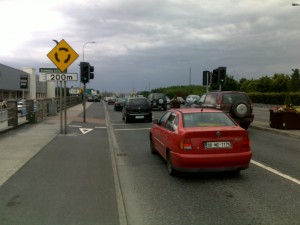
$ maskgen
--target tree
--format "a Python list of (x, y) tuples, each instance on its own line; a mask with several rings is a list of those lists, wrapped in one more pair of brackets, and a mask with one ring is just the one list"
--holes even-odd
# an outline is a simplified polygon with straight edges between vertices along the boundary
[(240, 80), (240, 90), (247, 92), (256, 92), (257, 90), (257, 86), (258, 80), (253, 80), (255, 79), (248, 80), (244, 78)]
[(262, 92), (272, 92), (272, 80), (271, 78), (267, 76), (264, 76), (258, 79), (257, 87), (257, 91)]
[(234, 80), (233, 76), (229, 75), (228, 77), (227, 75), (226, 82), (222, 87), (222, 90), (225, 91), (235, 91), (239, 90), (239, 82), (235, 80)]
[(288, 90), (288, 85), (290, 81), (290, 77), (288, 75), (282, 74), (274, 74), (272, 78), (272, 86), (273, 90), (271, 91), (276, 92), (287, 92)]
[(295, 92), (300, 91), (300, 78), (299, 69), (292, 69), (293, 73), (291, 76), (291, 78), (289, 84), (289, 89), (291, 92)]

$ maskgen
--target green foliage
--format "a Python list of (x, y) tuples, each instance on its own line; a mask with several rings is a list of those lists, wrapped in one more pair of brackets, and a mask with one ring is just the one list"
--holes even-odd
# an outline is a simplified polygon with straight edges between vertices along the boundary
[(171, 99), (176, 96), (178, 97), (182, 97), (185, 99), (188, 95), (193, 94), (197, 95), (201, 95), (206, 92), (206, 87), (198, 85), (192, 85), (188, 86), (174, 86), (162, 88), (157, 88), (150, 91), (153, 93), (163, 93), (165, 94)]
[[(257, 92), (250, 92), (252, 93), (248, 93), (248, 94), (251, 99), (253, 103), (258, 103), (276, 105), (284, 105), (285, 103), (286, 98), (287, 94), (286, 92), (280, 92), (282, 93), (276, 92), (267, 93)], [(293, 93), (289, 93), (290, 98), (292, 103), (295, 105), (300, 105), (300, 92), (295, 92)]]
[(291, 76), (291, 78), (289, 84), (289, 89), (291, 92), (300, 91), (300, 78), (299, 69), (292, 69), (293, 73)]
[(289, 93), (287, 93), (285, 98), (284, 105), (285, 105), (289, 107), (293, 106), (292, 105), (292, 101)]

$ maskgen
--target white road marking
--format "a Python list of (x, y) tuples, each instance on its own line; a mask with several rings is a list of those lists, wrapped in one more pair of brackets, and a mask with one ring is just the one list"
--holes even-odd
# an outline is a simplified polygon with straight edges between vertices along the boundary
[(79, 128), (82, 133), (85, 134), (93, 130), (94, 129), (86, 128)]
[(104, 126), (106, 127), (95, 127), (93, 128), (100, 129), (106, 129), (108, 127)]
[(116, 131), (130, 131), (143, 130), (149, 130), (152, 128), (134, 128), (132, 129), (113, 129)]
[(290, 176), (282, 173), (277, 170), (274, 169), (270, 167), (256, 161), (252, 160), (251, 159), (251, 163), (271, 172), (286, 179), (291, 181), (299, 185), (300, 185), (300, 180), (297, 180), (297, 179)]
[(69, 127), (75, 127), (78, 128), (83, 126), (77, 125), (69, 125)]

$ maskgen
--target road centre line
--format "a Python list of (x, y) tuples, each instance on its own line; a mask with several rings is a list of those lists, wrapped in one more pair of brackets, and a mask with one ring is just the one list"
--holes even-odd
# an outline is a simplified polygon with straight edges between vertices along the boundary
[(290, 176), (282, 173), (277, 170), (274, 169), (270, 167), (258, 162), (254, 160), (251, 160), (251, 163), (264, 169), (269, 171), (270, 172), (271, 172), (286, 179), (291, 181), (299, 185), (300, 185), (300, 180), (297, 180), (297, 179)]
[(116, 131), (129, 131), (142, 130), (149, 130), (152, 128), (133, 128), (131, 129), (113, 129)]

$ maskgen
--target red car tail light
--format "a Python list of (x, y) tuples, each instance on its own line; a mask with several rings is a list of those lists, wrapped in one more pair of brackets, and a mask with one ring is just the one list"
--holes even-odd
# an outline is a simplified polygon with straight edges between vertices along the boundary
[(215, 108), (220, 110), (221, 108), (221, 102), (222, 104), (221, 99), (218, 99), (216, 106), (217, 107)]
[(186, 138), (182, 138), (180, 142), (180, 145), (179, 146), (181, 150), (192, 150), (192, 148), (191, 139), (189, 138), (184, 137)]
[(243, 136), (243, 138), (242, 147), (246, 147), (246, 148), (250, 147), (250, 143), (248, 135), (247, 135)]

